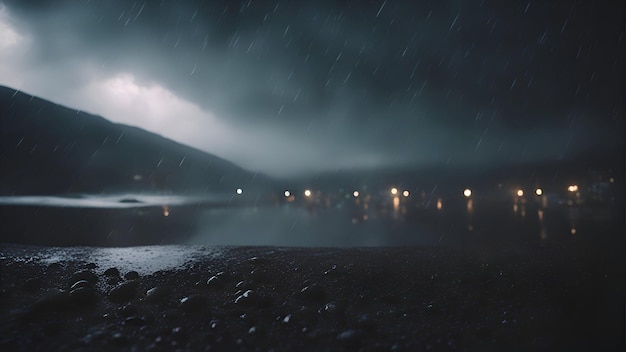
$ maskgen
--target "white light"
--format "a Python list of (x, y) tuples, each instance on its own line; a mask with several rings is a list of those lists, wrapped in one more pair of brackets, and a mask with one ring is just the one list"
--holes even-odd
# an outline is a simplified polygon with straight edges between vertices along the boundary
[(537, 188), (535, 191), (535, 193), (537, 196), (541, 196), (543, 194), (543, 190), (541, 188)]
[(468, 188), (466, 189), (465, 189), (463, 193), (465, 197), (469, 197), (468, 198), (472, 195), (472, 191)]
[(289, 190), (285, 190), (284, 195), (285, 197), (289, 197), (291, 196), (291, 192)]
[(356, 198), (358, 198), (360, 194), (356, 189), (353, 193), (353, 196)]
[(396, 195), (398, 193), (398, 189), (394, 187), (390, 189), (390, 191), (392, 195)]
[(404, 197), (408, 197), (410, 194), (411, 193), (407, 190), (405, 190), (404, 192), (403, 190), (403, 195)]
[(576, 185), (572, 185), (568, 186), (568, 191), (571, 192), (577, 192), (578, 190), (578, 186)]
[(243, 190), (240, 188), (237, 188), (236, 192), (239, 196), (240, 195), (243, 193)]
[(304, 191), (304, 194), (306, 197), (310, 197), (312, 193), (309, 189), (308, 189)]
[(522, 197), (524, 195), (524, 191), (522, 189), (518, 189), (516, 193), (518, 197)]

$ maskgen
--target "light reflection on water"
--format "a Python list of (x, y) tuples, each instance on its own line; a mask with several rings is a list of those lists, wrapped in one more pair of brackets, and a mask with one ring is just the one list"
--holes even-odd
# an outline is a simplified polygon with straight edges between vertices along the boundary
[[(375, 202), (368, 194), (361, 194), (357, 197), (346, 197), (338, 203), (316, 202), (308, 198), (306, 202), (267, 203), (256, 206), (245, 205), (215, 207), (209, 203), (220, 198), (148, 195), (136, 195), (60, 197), (0, 197), (0, 204), (14, 206), (28, 205), (32, 211), (24, 216), (32, 222), (47, 221), (51, 223), (30, 229), (31, 240), (19, 243), (50, 245), (50, 237), (70, 238), (69, 242), (51, 245), (92, 245), (121, 246), (167, 243), (213, 245), (323, 246), (327, 247), (364, 246), (441, 245), (460, 245), (490, 243), (535, 243), (567, 241), (592, 236), (598, 228), (609, 229), (615, 220), (615, 215), (608, 204), (598, 206), (557, 204), (548, 206), (545, 200), (529, 201), (522, 197), (517, 197), (506, 202), (489, 202), (484, 199), (469, 197), (455, 201), (433, 198), (433, 207), (429, 199), (413, 200), (395, 195)], [(7, 230), (14, 230), (13, 223), (2, 227), (5, 234), (0, 235), (0, 242), (13, 242), (20, 236), (19, 229), (14, 231), (14, 237), (7, 237)], [(42, 216), (46, 212), (56, 215), (52, 219)], [(14, 219), (5, 216), (2, 226)], [(69, 214), (61, 220), (56, 219), (57, 214)], [(141, 208), (137, 213), (127, 209)], [(46, 242), (37, 243), (38, 238), (43, 238)], [(157, 208), (148, 212), (148, 206)], [(197, 208), (194, 204), (206, 205)], [(58, 226), (60, 222), (69, 226)], [(81, 208), (89, 210), (86, 214)]]

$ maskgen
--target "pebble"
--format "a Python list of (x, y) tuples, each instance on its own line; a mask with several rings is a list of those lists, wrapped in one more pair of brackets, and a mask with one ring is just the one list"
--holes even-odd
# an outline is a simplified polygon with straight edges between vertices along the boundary
[(234, 303), (239, 305), (255, 307), (262, 307), (266, 306), (270, 303), (268, 299), (259, 295), (255, 291), (247, 290), (241, 294), (235, 299)]
[(188, 296), (181, 299), (180, 302), (180, 306), (184, 311), (190, 312), (202, 308), (207, 303), (207, 299), (205, 296), (198, 294), (193, 294)]
[(327, 298), (327, 294), (325, 288), (321, 286), (316, 284), (312, 284), (303, 288), (299, 293), (300, 297), (311, 301), (318, 302), (322, 302)]
[(238, 289), (246, 289), (251, 286), (249, 282), (245, 281), (240, 281), (234, 286)]
[(92, 284), (90, 283), (86, 280), (78, 280), (80, 281), (76, 281), (71, 287), (70, 290), (74, 290), (83, 287), (92, 287)]
[(154, 303), (157, 303), (165, 298), (169, 292), (170, 291), (162, 287), (157, 286), (150, 289), (146, 291), (145, 298), (146, 301)]
[(71, 279), (71, 282), (74, 283), (81, 280), (84, 280), (92, 284), (95, 284), (98, 280), (98, 279), (97, 275), (93, 272), (89, 270), (85, 269), (78, 271), (74, 273)]
[(48, 265), (47, 270), (52, 271), (57, 271), (61, 269), (62, 267), (62, 265), (60, 263), (56, 262)]
[(120, 274), (118, 269), (114, 267), (110, 268), (109, 267), (106, 271), (105, 269), (104, 275), (108, 277), (119, 277)]
[(33, 312), (52, 311), (58, 311), (65, 310), (69, 305), (71, 301), (69, 293), (67, 291), (58, 289), (51, 289), (33, 305), (32, 310)]
[(224, 281), (221, 277), (217, 276), (213, 276), (209, 278), (206, 283), (208, 287), (216, 289), (222, 288), (224, 285)]
[(137, 316), (130, 316), (125, 319), (123, 324), (126, 325), (139, 326), (143, 326), (147, 324), (147, 320), (145, 318)]
[(108, 296), (111, 301), (115, 303), (122, 303), (127, 302), (133, 299), (136, 295), (137, 285), (135, 281), (128, 281), (130, 282), (125, 282), (115, 287), (109, 291)]
[(127, 280), (136, 280), (140, 277), (139, 276), (138, 272), (134, 271), (130, 271), (124, 275), (124, 278)]
[(113, 344), (118, 346), (125, 345), (129, 342), (128, 337), (118, 332), (119, 333), (115, 333), (111, 336), (109, 341)]
[(70, 291), (70, 295), (73, 305), (79, 307), (83, 307), (92, 305), (97, 302), (97, 297), (96, 293), (92, 288), (88, 287), (78, 287)]
[(357, 330), (352, 329), (344, 331), (337, 335), (337, 340), (346, 346), (353, 347), (357, 347), (360, 343), (360, 335)]

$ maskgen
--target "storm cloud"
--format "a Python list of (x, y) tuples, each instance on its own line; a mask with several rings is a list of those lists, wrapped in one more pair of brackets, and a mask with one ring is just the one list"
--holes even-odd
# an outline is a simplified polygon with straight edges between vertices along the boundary
[(622, 143), (624, 53), (623, 5), (580, 3), (541, 4), (532, 2), (446, 1), (395, 2), (311, 1), (300, 2), (268, 1), (22, 1), (0, 0), (0, 83), (122, 123), (137, 126), (225, 158), (249, 169), (277, 176), (342, 169), (451, 163), (475, 165), (534, 160), (560, 160), (596, 144), (613, 150)]

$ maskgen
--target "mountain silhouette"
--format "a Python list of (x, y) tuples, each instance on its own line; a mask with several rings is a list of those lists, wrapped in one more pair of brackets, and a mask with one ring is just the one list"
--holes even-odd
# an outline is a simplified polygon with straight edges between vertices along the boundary
[(139, 191), (185, 193), (231, 192), (237, 187), (260, 187), (266, 179), (243, 169), (228, 161), (135, 127), (113, 123), (101, 117), (59, 105), (7, 87), (0, 87), (0, 195), (120, 192), (135, 192)]

